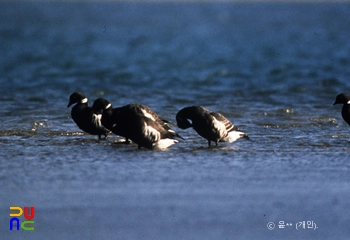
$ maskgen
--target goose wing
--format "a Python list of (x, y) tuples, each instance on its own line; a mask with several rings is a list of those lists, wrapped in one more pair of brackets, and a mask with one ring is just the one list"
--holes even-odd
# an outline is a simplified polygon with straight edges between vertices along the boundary
[(223, 124), (224, 124), (225, 127), (227, 132), (233, 131), (237, 131), (239, 129), (236, 127), (227, 119), (221, 114), (216, 112), (211, 112), (210, 115), (214, 117), (215, 117), (215, 119)]

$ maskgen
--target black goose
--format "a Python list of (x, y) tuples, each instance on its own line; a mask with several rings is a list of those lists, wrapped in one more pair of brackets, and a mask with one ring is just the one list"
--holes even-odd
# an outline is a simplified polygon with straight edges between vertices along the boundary
[[(234, 142), (239, 138), (244, 137), (249, 138), (246, 134), (240, 131), (228, 120), (224, 116), (219, 113), (210, 111), (200, 106), (192, 106), (184, 108), (177, 113), (176, 118), (177, 124), (179, 128), (186, 129), (192, 127), (199, 135), (208, 140), (208, 145), (211, 146), (211, 142), (212, 140), (217, 146), (219, 141), (224, 142)], [(191, 119), (192, 123), (189, 121)]]
[(144, 105), (132, 104), (117, 108), (113, 108), (110, 102), (103, 98), (96, 99), (92, 107), (95, 114), (102, 114), (101, 123), (107, 128), (117, 135), (122, 136), (135, 142), (138, 146), (138, 148), (145, 147), (151, 149), (155, 148), (164, 149), (178, 142), (174, 137), (180, 137), (177, 133), (170, 129), (169, 125), (165, 121), (161, 119), (150, 109)]
[(69, 107), (74, 104), (77, 104), (72, 108), (71, 112), (71, 116), (74, 121), (81, 130), (90, 134), (94, 135), (98, 135), (98, 139), (101, 139), (101, 135), (104, 135), (106, 139), (109, 132), (106, 128), (102, 126), (101, 121), (101, 115), (95, 114), (93, 113), (91, 109), (88, 105), (88, 100), (82, 93), (78, 92), (75, 92), (71, 94), (69, 102), (67, 107)]
[(341, 113), (344, 120), (350, 125), (350, 96), (345, 93), (340, 93), (342, 94), (337, 95), (336, 99), (333, 105), (339, 104), (343, 104), (342, 111)]

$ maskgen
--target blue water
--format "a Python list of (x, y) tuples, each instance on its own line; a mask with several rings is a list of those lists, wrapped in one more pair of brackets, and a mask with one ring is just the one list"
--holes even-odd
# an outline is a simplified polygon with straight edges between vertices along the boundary
[[(349, 239), (350, 139), (349, 127), (340, 116), (341, 106), (332, 106), (337, 94), (350, 90), (350, 61), (350, 3), (126, 3), (2, 2), (0, 10), (0, 114), (1, 118), (0, 133), (1, 158), (0, 163), (1, 196), (0, 207), (0, 239), (304, 239)], [(165, 151), (138, 150), (136, 146), (117, 144), (118, 136), (111, 136), (105, 141), (98, 141), (97, 137), (82, 133), (70, 118), (70, 111), (67, 107), (69, 96), (73, 91), (81, 91), (89, 98), (90, 104), (98, 97), (107, 98), (115, 107), (134, 102), (147, 105), (164, 118), (175, 124), (175, 113), (185, 106), (200, 105), (223, 114), (250, 137), (250, 141), (242, 139), (234, 143), (220, 143), (218, 147), (208, 148), (206, 140), (201, 138), (192, 130), (174, 129), (186, 139)], [(9, 206), (35, 206), (35, 231), (9, 231)], [(313, 221), (317, 229), (295, 229), (301, 221)], [(279, 221), (293, 224), (279, 229)], [(266, 227), (271, 221), (276, 225), (272, 231)]]

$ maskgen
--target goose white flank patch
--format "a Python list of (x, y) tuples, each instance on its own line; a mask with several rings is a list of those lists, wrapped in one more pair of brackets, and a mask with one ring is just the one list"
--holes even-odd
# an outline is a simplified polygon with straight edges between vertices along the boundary
[(197, 133), (208, 141), (208, 146), (211, 146), (211, 140), (218, 146), (218, 142), (233, 142), (242, 137), (249, 138), (245, 133), (241, 131), (236, 127), (227, 119), (221, 114), (216, 112), (212, 112), (200, 106), (191, 106), (184, 108), (177, 113), (176, 118), (177, 124), (179, 128), (186, 129), (192, 127)]
[(92, 121), (95, 125), (99, 127), (103, 127), (101, 122), (102, 114), (98, 114), (92, 113), (91, 118), (92, 116)]
[(345, 93), (340, 93), (342, 94), (337, 95), (336, 99), (333, 105), (339, 104), (343, 104), (342, 110), (341, 113), (344, 120), (346, 122), (350, 125), (350, 96)]
[[(153, 127), (146, 124), (148, 123), (144, 122), (144, 128), (143, 126), (144, 131), (144, 135), (147, 139), (148, 137), (148, 141), (152, 142), (152, 148), (159, 149), (165, 149), (178, 142), (177, 140), (170, 138), (163, 138), (162, 140), (161, 132)], [(175, 133), (175, 132), (171, 130), (169, 133)]]
[(106, 128), (102, 126), (101, 120), (102, 114), (94, 114), (90, 107), (88, 105), (88, 99), (81, 92), (75, 92), (70, 95), (69, 103), (68, 103), (67, 107), (69, 107), (74, 104), (75, 104), (71, 111), (71, 116), (74, 121), (81, 130), (90, 134), (94, 135), (98, 135), (98, 139), (100, 139), (103, 134), (106, 138), (109, 132)]
[(143, 134), (151, 141), (152, 141), (156, 142), (160, 140), (160, 135), (159, 131), (158, 131), (154, 128), (152, 126), (148, 126), (146, 122), (144, 122), (143, 130)]
[(138, 104), (130, 104), (117, 108), (113, 108), (110, 102), (103, 98), (98, 98), (94, 103), (92, 107), (94, 114), (102, 114), (101, 122), (103, 126), (120, 136), (125, 137), (127, 141), (131, 140), (138, 145), (138, 148), (144, 147), (149, 149), (158, 148), (164, 149), (177, 142), (174, 138), (177, 137), (181, 138), (176, 132), (170, 129), (168, 122), (162, 119), (150, 109), (146, 106)]

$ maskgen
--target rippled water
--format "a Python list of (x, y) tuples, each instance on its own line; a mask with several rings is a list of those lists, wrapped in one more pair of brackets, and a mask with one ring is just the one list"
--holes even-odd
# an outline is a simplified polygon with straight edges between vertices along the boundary
[[(0, 84), (1, 121), (0, 140), (2, 156), (0, 161), (1, 197), (1, 235), (8, 239), (16, 237), (31, 239), (276, 239), (346, 239), (349, 234), (349, 175), (350, 132), (340, 113), (341, 106), (332, 106), (336, 95), (349, 90), (350, 38), (350, 5), (345, 3), (68, 3), (3, 3), (0, 12)], [(240, 140), (232, 144), (220, 143), (218, 147), (207, 148), (207, 143), (192, 130), (175, 129), (186, 139), (166, 151), (137, 150), (137, 146), (117, 144), (118, 136), (111, 136), (105, 141), (98, 141), (97, 137), (81, 133), (70, 117), (70, 109), (66, 108), (70, 93), (80, 90), (92, 101), (102, 95), (118, 107), (133, 102), (147, 105), (174, 124), (177, 111), (188, 105), (201, 105), (215, 111), (219, 111), (250, 136), (251, 140)], [(35, 206), (35, 231), (9, 231), (9, 207), (14, 205), (23, 206)], [(302, 221), (314, 221), (318, 229), (296, 229), (296, 224)], [(278, 227), (279, 220), (294, 224), (283, 229)], [(266, 225), (270, 222), (275, 223), (275, 229), (269, 231)]]

